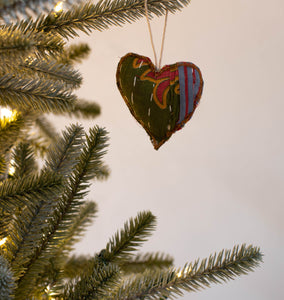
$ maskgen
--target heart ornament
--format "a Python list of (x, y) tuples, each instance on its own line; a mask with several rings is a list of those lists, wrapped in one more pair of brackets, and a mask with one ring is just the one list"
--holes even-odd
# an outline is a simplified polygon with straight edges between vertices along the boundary
[(132, 53), (127, 53), (120, 61), (118, 65), (116, 77), (119, 90), (131, 113), (134, 117), (144, 128), (150, 137), (153, 145), (156, 150), (170, 138), (172, 134), (183, 127), (185, 123), (189, 121), (193, 114), (198, 104), (202, 94), (203, 86), (203, 81), (201, 73), (197, 66), (188, 62), (180, 62), (170, 65), (164, 66), (161, 70), (157, 71), (151, 60), (147, 57)]

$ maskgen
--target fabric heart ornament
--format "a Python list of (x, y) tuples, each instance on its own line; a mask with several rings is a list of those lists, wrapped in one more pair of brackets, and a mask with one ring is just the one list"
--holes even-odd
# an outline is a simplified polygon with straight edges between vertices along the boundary
[(171, 137), (172, 134), (183, 127), (185, 123), (189, 121), (193, 114), (200, 100), (203, 88), (203, 81), (201, 73), (197, 66), (188, 62), (180, 62), (170, 65), (164, 66), (161, 70), (157, 71), (151, 60), (147, 57), (132, 53), (127, 53), (120, 61), (118, 65), (116, 77), (119, 90), (131, 113), (134, 117), (143, 127), (150, 136), (152, 144), (156, 150)]

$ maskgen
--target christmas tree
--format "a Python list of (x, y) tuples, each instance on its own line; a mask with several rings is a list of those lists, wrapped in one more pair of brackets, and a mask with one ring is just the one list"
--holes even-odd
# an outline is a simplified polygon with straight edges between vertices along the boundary
[[(104, 248), (92, 257), (70, 255), (76, 243), (91, 223), (97, 211), (96, 203), (85, 200), (90, 184), (95, 180), (105, 179), (109, 172), (103, 160), (108, 144), (108, 134), (105, 129), (95, 126), (85, 133), (83, 126), (76, 124), (68, 125), (62, 134), (56, 133), (46, 114), (93, 118), (100, 114), (99, 104), (75, 97), (74, 90), (80, 87), (83, 78), (73, 66), (88, 55), (91, 49), (85, 44), (68, 45), (67, 41), (82, 32), (88, 33), (92, 30), (104, 30), (112, 26), (120, 26), (127, 22), (133, 22), (145, 16), (144, 0), (125, 0), (101, 1), (97, 4), (87, 3), (76, 4), (68, 10), (62, 10), (60, 1), (52, 11), (36, 18), (26, 18), (34, 13), (38, 16), (43, 6), (47, 9), (54, 3), (42, 1), (10, 1), (0, 2), (1, 17), (5, 23), (1, 27), (0, 45), (1, 57), (0, 96), (1, 113), (0, 144), (0, 299), (166, 299), (181, 295), (185, 291), (196, 291), (209, 286), (213, 283), (221, 283), (253, 270), (261, 261), (262, 255), (258, 247), (242, 245), (212, 255), (208, 258), (185, 264), (183, 268), (175, 268), (171, 257), (162, 253), (135, 254), (135, 252), (154, 230), (156, 225), (156, 218), (150, 211), (143, 211), (127, 221), (122, 229), (117, 231)], [(148, 0), (148, 10), (151, 15), (162, 16), (168, 11), (174, 13), (189, 4), (189, 0)]]

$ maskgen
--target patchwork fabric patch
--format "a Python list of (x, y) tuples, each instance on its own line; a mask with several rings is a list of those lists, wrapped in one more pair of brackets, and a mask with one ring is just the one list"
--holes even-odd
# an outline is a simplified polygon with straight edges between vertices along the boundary
[(127, 53), (119, 62), (116, 75), (117, 85), (121, 94), (134, 118), (139, 122), (150, 136), (152, 144), (156, 150), (171, 137), (172, 134), (183, 127), (185, 123), (189, 121), (193, 114), (198, 104), (202, 94), (203, 86), (203, 81), (201, 73), (198, 67), (191, 63), (187, 62), (180, 62), (170, 65), (164, 66), (160, 71), (156, 71), (155, 67), (149, 58), (133, 53)]

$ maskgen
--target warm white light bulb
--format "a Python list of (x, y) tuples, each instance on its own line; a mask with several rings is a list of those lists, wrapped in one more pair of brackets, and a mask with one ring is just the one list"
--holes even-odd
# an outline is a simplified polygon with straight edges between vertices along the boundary
[(180, 278), (182, 275), (182, 271), (180, 271), (177, 273), (177, 277)]
[(189, 273), (193, 270), (192, 269), (191, 265), (187, 265), (183, 270), (181, 270), (176, 274), (178, 278), (182, 277), (183, 276), (187, 273)]
[(0, 108), (0, 118), (11, 118), (11, 117), (13, 113), (13, 111), (7, 108)]
[(15, 172), (15, 167), (13, 166), (14, 162), (13, 158), (10, 162), (9, 171), (9, 175), (13, 175)]
[(4, 245), (7, 239), (7, 237), (6, 237), (1, 240), (0, 241), (0, 246)]
[(55, 5), (54, 10), (56, 12), (61, 12), (63, 9), (63, 1), (60, 1)]
[(0, 107), (0, 119), (4, 120), (5, 118), (6, 122), (11, 122), (16, 120), (18, 114), (16, 110), (12, 110), (6, 107)]
[(49, 284), (47, 287), (46, 285), (45, 291), (48, 295), (50, 300), (54, 300), (57, 298), (52, 297), (53, 295), (54, 297), (55, 293), (51, 291), (50, 286)]

